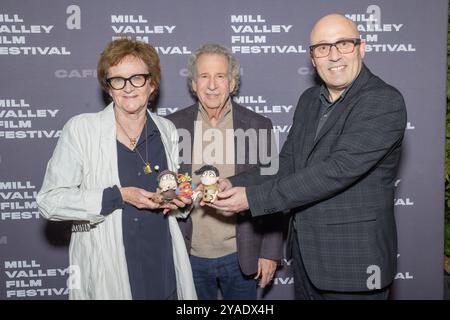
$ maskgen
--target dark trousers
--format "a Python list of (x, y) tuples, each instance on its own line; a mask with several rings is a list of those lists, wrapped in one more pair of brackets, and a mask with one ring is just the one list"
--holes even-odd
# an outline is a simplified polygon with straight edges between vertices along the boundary
[(294, 281), (295, 299), (298, 300), (387, 300), (389, 293), (389, 286), (382, 289), (363, 292), (344, 292), (326, 291), (316, 288), (310, 280), (307, 274), (302, 258), (298, 243), (298, 239), (295, 230), (292, 230), (293, 232), (291, 240), (292, 242), (292, 255), (293, 261)]

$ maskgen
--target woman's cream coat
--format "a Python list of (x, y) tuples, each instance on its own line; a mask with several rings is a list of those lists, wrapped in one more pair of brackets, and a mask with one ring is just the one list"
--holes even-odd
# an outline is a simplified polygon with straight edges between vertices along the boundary
[[(132, 299), (122, 236), (122, 210), (118, 209), (105, 217), (99, 214), (101, 210), (103, 189), (116, 185), (120, 187), (117, 158), (116, 127), (113, 107), (112, 103), (101, 112), (76, 116), (69, 120), (63, 129), (52, 157), (48, 163), (44, 182), (36, 200), (42, 216), (53, 221), (73, 220), (77, 226), (72, 233), (70, 248), (71, 277), (70, 278), (70, 299)], [(189, 260), (184, 241), (175, 217), (172, 213), (168, 219), (172, 239), (178, 299), (197, 299)], [(168, 120), (148, 112), (160, 131), (165, 150), (169, 169), (176, 172), (178, 161), (178, 136), (174, 125)]]

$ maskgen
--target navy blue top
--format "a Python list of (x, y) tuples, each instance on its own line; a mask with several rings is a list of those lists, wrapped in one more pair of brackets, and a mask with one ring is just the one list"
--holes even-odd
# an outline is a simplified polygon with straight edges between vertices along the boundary
[[(105, 189), (103, 193), (102, 208), (101, 214), (106, 215), (118, 208), (123, 208), (122, 221), (123, 239), (131, 289), (133, 299), (164, 299), (176, 297), (176, 282), (172, 250), (172, 245), (167, 216), (163, 215), (162, 210), (151, 210), (139, 209), (123, 201), (118, 186)], [(160, 171), (167, 169), (167, 161), (164, 148), (159, 131), (152, 119), (148, 116), (147, 123), (147, 140), (145, 136), (145, 126), (136, 147), (145, 161), (146, 159), (145, 141), (147, 142), (148, 154), (148, 161), (151, 165), (152, 174), (145, 174), (143, 170), (144, 164), (142, 160), (136, 152), (129, 149), (117, 141), (118, 165), (120, 179), (122, 187), (138, 187), (154, 193), (157, 186), (156, 177)], [(155, 164), (160, 167), (157, 173), (154, 168)]]

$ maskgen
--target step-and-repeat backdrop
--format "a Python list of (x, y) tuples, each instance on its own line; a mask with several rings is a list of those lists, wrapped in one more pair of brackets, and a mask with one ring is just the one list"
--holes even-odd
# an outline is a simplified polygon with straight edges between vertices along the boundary
[[(46, 164), (52, 153), (64, 123), (75, 114), (101, 111), (105, 103), (96, 78), (96, 63), (107, 42), (121, 35), (133, 37), (154, 44), (160, 56), (162, 65), (162, 84), (158, 105), (158, 114), (165, 116), (191, 104), (193, 100), (186, 84), (186, 65), (189, 54), (205, 42), (218, 42), (230, 47), (241, 63), (242, 86), (235, 100), (255, 112), (271, 118), (282, 145), (291, 127), (293, 114), (299, 95), (314, 83), (314, 71), (308, 55), (309, 33), (315, 21), (325, 14), (336, 12), (344, 14), (355, 22), (367, 44), (366, 62), (370, 69), (402, 92), (407, 103), (408, 117), (401, 167), (396, 184), (395, 208), (398, 227), (398, 268), (393, 287), (392, 299), (441, 299), (443, 295), (444, 143), (445, 131), (447, 0), (338, 0), (334, 1), (312, 0), (251, 0), (183, 0), (74, 1), (62, 0), (2, 0), (0, 10), (0, 299), (66, 299), (68, 294), (67, 283), (69, 273), (68, 248), (70, 237), (70, 223), (50, 223), (40, 217), (35, 200), (42, 183)], [(272, 288), (258, 295), (263, 299), (293, 299), (293, 278), (290, 260), (285, 258), (276, 274)]]

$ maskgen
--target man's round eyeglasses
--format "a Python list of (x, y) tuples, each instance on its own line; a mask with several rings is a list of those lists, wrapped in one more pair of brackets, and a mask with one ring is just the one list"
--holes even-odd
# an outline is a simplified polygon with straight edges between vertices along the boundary
[(361, 39), (357, 38), (353, 39), (345, 39), (337, 41), (333, 43), (321, 43), (309, 46), (311, 55), (315, 58), (322, 58), (327, 57), (330, 53), (333, 46), (337, 49), (339, 53), (344, 54), (353, 53), (355, 46), (361, 44)]
[(136, 88), (139, 88), (144, 86), (149, 78), (150, 78), (152, 74), (148, 73), (146, 74), (136, 74), (131, 76), (127, 78), (121, 77), (115, 77), (107, 78), (106, 81), (110, 86), (111, 88), (115, 90), (119, 90), (123, 89), (126, 85), (126, 82), (129, 81), (132, 86)]

